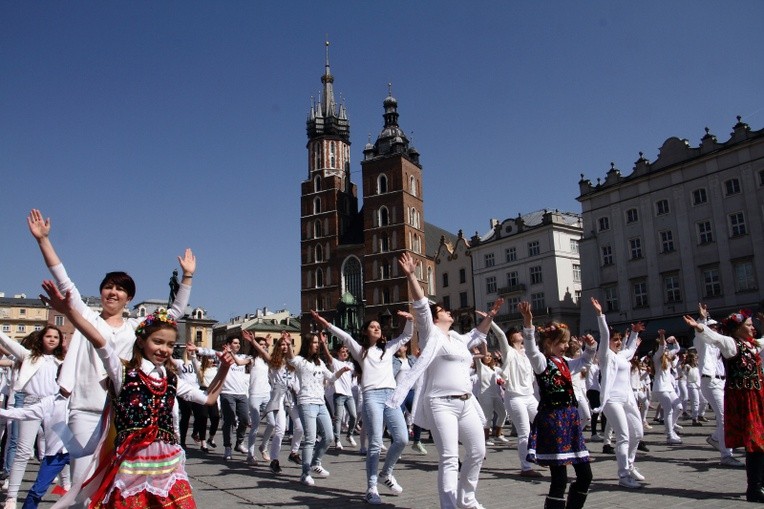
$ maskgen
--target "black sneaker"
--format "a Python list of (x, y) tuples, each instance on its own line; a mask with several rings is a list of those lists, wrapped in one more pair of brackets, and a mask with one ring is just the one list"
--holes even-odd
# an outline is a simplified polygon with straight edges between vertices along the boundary
[(281, 468), (278, 460), (272, 460), (270, 463), (270, 469), (272, 473), (276, 474), (281, 473), (282, 469)]
[(289, 461), (298, 465), (302, 465), (302, 461), (300, 456), (299, 453), (290, 453), (288, 457)]
[(217, 445), (212, 438), (208, 438), (207, 440), (207, 444), (210, 448), (214, 448), (213, 449), (217, 447)]
[(603, 447), (603, 453), (608, 454), (614, 454), (615, 452), (615, 450), (613, 446), (609, 444), (604, 444)]
[(649, 448), (646, 445), (644, 441), (640, 441), (637, 448), (640, 451), (645, 452), (649, 452)]

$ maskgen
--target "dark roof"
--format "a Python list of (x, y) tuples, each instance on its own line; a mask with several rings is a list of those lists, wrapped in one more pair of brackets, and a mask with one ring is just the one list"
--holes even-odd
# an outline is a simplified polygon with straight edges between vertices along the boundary
[(445, 236), (446, 240), (454, 244), (455, 244), (459, 236), (432, 224), (425, 222), (424, 225), (426, 255), (431, 258), (435, 258), (439, 246), (441, 237)]
[(47, 306), (38, 298), (26, 298), (4, 297), (0, 297), (0, 306), (27, 307), (44, 308)]

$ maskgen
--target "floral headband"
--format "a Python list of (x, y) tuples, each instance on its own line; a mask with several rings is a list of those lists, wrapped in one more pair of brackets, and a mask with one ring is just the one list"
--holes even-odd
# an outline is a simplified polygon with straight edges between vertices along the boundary
[(744, 322), (752, 316), (752, 312), (748, 309), (744, 309), (730, 315), (722, 321), (724, 326), (729, 330), (733, 329)]
[(163, 322), (168, 324), (177, 329), (177, 322), (169, 316), (168, 317), (167, 311), (158, 311), (145, 317), (145, 319), (140, 323), (135, 332), (137, 336), (143, 336), (146, 328), (156, 324), (159, 322)]
[(558, 330), (558, 329), (563, 330), (568, 330), (568, 326), (566, 324), (562, 323), (557, 323), (559, 324), (552, 324), (546, 327), (539, 327), (539, 332), (545, 334), (549, 334), (554, 332)]

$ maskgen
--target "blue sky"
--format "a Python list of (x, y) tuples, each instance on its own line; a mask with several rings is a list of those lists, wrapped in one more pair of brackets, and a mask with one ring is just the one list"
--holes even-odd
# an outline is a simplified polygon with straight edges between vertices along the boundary
[(762, 36), (763, 2), (656, 1), (632, 2), (391, 2), (336, 1), (252, 2), (0, 2), (0, 240), (0, 292), (36, 295), (46, 271), (24, 220), (34, 206), (53, 219), (53, 242), (83, 294), (94, 295), (105, 271), (128, 270), (138, 282), (137, 300), (167, 297), (169, 276), (185, 246), (195, 249), (199, 266), (191, 301), (220, 321), (264, 307), (299, 312), (299, 192), (307, 173), (305, 122), (312, 97), (318, 97), (327, 34), (336, 96), (345, 100), (351, 124), (353, 180), (359, 184), (361, 152), (370, 134), (373, 140), (382, 128), (382, 104), (390, 81), (399, 105), (400, 123), (421, 154), (424, 173), (425, 220), (453, 232), (487, 232), (490, 218), (500, 219), (544, 208), (578, 212), (578, 176), (603, 177), (612, 160), (627, 175), (641, 150), (652, 161), (666, 138), (676, 135), (697, 146), (706, 126), (725, 142), (739, 114), (754, 130), (764, 127)]

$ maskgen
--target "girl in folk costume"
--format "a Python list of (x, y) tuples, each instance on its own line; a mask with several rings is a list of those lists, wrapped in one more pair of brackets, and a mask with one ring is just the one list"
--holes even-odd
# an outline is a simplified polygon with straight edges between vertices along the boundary
[[(592, 478), (589, 456), (585, 444), (572, 383), (572, 375), (591, 364), (595, 351), (595, 339), (589, 335), (581, 337), (587, 348), (580, 357), (569, 362), (564, 359), (563, 355), (568, 345), (570, 333), (566, 325), (555, 322), (539, 330), (542, 352), (536, 343), (530, 303), (524, 301), (518, 304), (518, 309), (523, 317), (523, 331), (526, 353), (536, 375), (540, 396), (538, 411), (531, 430), (528, 449), (529, 459), (549, 467), (552, 478), (548, 495), (545, 502), (545, 509), (580, 509), (584, 505)], [(577, 480), (571, 484), (567, 504), (564, 497), (567, 481), (567, 464), (573, 464)]]
[[(722, 322), (727, 335), (722, 335), (699, 323), (689, 316), (684, 317), (685, 322), (696, 330), (697, 334), (703, 336), (703, 340), (718, 347), (722, 355), (726, 360), (726, 375), (724, 395), (725, 420), (724, 425), (724, 435), (725, 445), (730, 448), (743, 447), (746, 452), (747, 491), (746, 498), (749, 502), (764, 503), (764, 372), (762, 368), (761, 350), (764, 346), (763, 338), (755, 339), (755, 331), (749, 311), (745, 310), (732, 314)], [(760, 313), (758, 317), (760, 321), (764, 321), (764, 316)]]
[(77, 311), (69, 292), (63, 297), (52, 280), (42, 284), (49, 297), (40, 296), (44, 301), (69, 318), (73, 324), (95, 348), (109, 376), (113, 423), (116, 429), (113, 451), (102, 441), (92, 466), (93, 475), (73, 489), (53, 507), (59, 508), (68, 507), (86, 498), (90, 499), (89, 508), (196, 508), (185, 468), (185, 455), (173, 431), (172, 410), (176, 396), (198, 403), (209, 403), (216, 398), (222, 387), (223, 380), (233, 360), (230, 351), (220, 355), (221, 367), (206, 394), (178, 377), (172, 358), (172, 352), (178, 335), (177, 324), (165, 314), (151, 314), (137, 327), (132, 359), (123, 362), (113, 348), (95, 327)]

